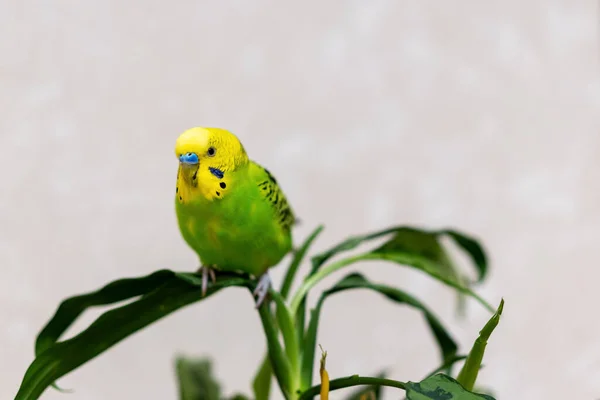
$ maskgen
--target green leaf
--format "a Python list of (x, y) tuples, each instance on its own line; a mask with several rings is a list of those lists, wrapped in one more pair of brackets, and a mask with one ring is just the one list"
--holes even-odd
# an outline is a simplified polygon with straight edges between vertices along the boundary
[(363, 235), (358, 235), (350, 237), (328, 250), (311, 258), (312, 268), (309, 276), (314, 275), (323, 264), (331, 258), (340, 253), (354, 249), (364, 242), (370, 241), (395, 232), (401, 228), (397, 227), (390, 228), (380, 231)]
[(473, 388), (479, 372), (487, 343), (492, 333), (498, 324), (503, 310), (504, 300), (502, 299), (496, 312), (486, 324), (475, 341), (471, 350), (468, 355), (464, 365), (456, 379), (466, 388), (470, 390)]
[[(442, 237), (441, 232), (421, 230), (409, 227), (402, 227), (397, 230), (392, 238), (382, 246), (374, 251), (374, 253), (380, 252), (385, 253), (403, 253), (421, 257), (436, 265), (439, 274), (442, 278), (456, 283), (463, 287), (468, 287), (470, 282), (463, 276), (454, 263), (441, 242)], [(457, 312), (459, 316), (464, 314), (466, 304), (465, 299), (466, 294), (459, 290), (457, 293)]]
[(273, 373), (271, 363), (268, 354), (265, 356), (260, 368), (256, 374), (252, 384), (255, 400), (269, 400), (271, 385), (271, 378)]
[(373, 251), (373, 253), (395, 253), (408, 254), (428, 260), (430, 263), (435, 265), (440, 275), (449, 280), (458, 281), (458, 274), (456, 268), (445, 250), (439, 240), (439, 234), (407, 227), (398, 228), (393, 237), (383, 245)]
[(284, 340), (285, 350), (291, 369), (291, 373), (290, 380), (293, 386), (290, 390), (295, 391), (298, 387), (299, 382), (296, 382), (299, 368), (299, 342), (291, 313), (280, 294), (274, 291), (271, 291), (271, 296), (274, 300), (276, 304), (276, 312), (277, 322), (282, 334)]
[(324, 228), (321, 224), (309, 235), (300, 248), (300, 249), (295, 252), (293, 259), (286, 273), (280, 292), (281, 296), (286, 300), (292, 284), (297, 271), (307, 251), (314, 241)]
[(411, 254), (398, 252), (373, 252), (362, 257), (363, 260), (383, 260), (392, 261), (402, 265), (411, 267), (422, 271), (441, 282), (473, 298), (489, 311), (493, 312), (494, 308), (485, 300), (468, 287), (463, 285), (458, 281), (450, 278), (440, 270), (438, 265), (423, 257)]
[[(471, 296), (492, 312), (495, 311), (488, 303), (473, 292), (467, 285), (463, 283), (464, 279), (455, 267), (440, 240), (445, 233), (451, 236), (462, 248), (467, 250), (472, 259), (478, 263), (480, 271), (486, 271), (485, 255), (482, 248), (475, 241), (460, 233), (448, 230), (436, 231), (428, 231), (411, 227), (401, 226), (366, 235), (353, 237), (345, 241), (326, 252), (313, 257), (313, 268), (309, 276), (295, 294), (290, 305), (292, 313), (298, 312), (300, 305), (304, 300), (308, 291), (323, 279), (335, 271), (359, 261), (374, 260), (386, 260), (418, 269), (464, 294)], [(339, 260), (323, 267), (325, 262), (338, 253), (352, 249), (364, 242), (393, 233), (392, 238), (374, 250)], [(480, 273), (480, 277), (485, 276)]]
[(94, 292), (73, 297), (63, 301), (50, 321), (43, 329), (38, 336), (35, 345), (35, 355), (37, 356), (53, 345), (58, 339), (75, 321), (85, 310), (94, 306), (106, 305), (115, 303), (145, 294), (155, 289), (163, 284), (174, 276), (174, 272), (167, 270), (160, 270), (149, 275), (139, 278), (128, 278), (115, 281)]
[[(38, 337), (40, 351), (26, 372), (15, 400), (35, 400), (56, 380), (97, 356), (125, 338), (165, 316), (185, 306), (202, 300), (200, 287), (190, 284), (195, 274), (175, 273), (168, 271), (159, 271), (151, 276), (128, 280), (127, 285), (116, 282), (102, 289), (98, 293), (76, 297), (81, 303), (72, 299), (66, 301)], [(147, 292), (138, 300), (106, 312), (99, 317), (86, 329), (72, 338), (51, 345), (73, 321), (88, 304), (106, 304), (130, 297)], [(220, 273), (217, 282), (209, 286), (206, 298), (226, 287), (235, 286), (252, 288), (253, 283), (241, 275)], [(154, 290), (147, 291), (147, 288), (158, 285)], [(118, 295), (113, 292), (113, 288), (119, 288)]]
[(184, 357), (177, 357), (176, 362), (176, 370), (179, 386), (180, 400), (221, 400), (221, 389), (219, 384), (213, 376), (211, 361), (207, 359), (191, 359)]
[(271, 364), (276, 377), (285, 399), (290, 399), (293, 385), (292, 378), (292, 368), (290, 362), (281, 346), (278, 335), (278, 327), (270, 309), (268, 306), (262, 306), (258, 309), (267, 341), (268, 352)]
[[(286, 299), (298, 269), (306, 253), (314, 241), (324, 228), (321, 224), (307, 238), (299, 249), (295, 253), (286, 273), (280, 292), (283, 299)], [(268, 400), (270, 394), (272, 370), (268, 354), (264, 356), (263, 361), (253, 380), (253, 389), (256, 400)], [(303, 319), (297, 324), (298, 336), (302, 337), (303, 333), (304, 320)]]
[(439, 374), (428, 378), (420, 382), (406, 382), (406, 390), (407, 400), (494, 400), (494, 398), (487, 395), (473, 393), (467, 390), (463, 387), (454, 379), (446, 375)]
[(306, 296), (304, 296), (295, 312), (292, 304), (290, 307), (290, 311), (295, 317), (295, 324), (299, 339), (305, 335), (306, 315)]
[(483, 282), (487, 276), (488, 268), (487, 257), (481, 244), (473, 238), (463, 233), (453, 230), (444, 230), (439, 233), (449, 235), (470, 257), (478, 271), (478, 277), (476, 281), (478, 283)]
[(440, 241), (445, 234), (455, 241), (458, 246), (468, 254), (477, 270), (478, 274), (477, 282), (483, 281), (487, 275), (488, 268), (486, 255), (482, 246), (478, 241), (464, 233), (452, 229), (434, 230), (429, 230), (408, 226), (397, 226), (372, 233), (350, 237), (327, 251), (312, 258), (312, 275), (328, 260), (338, 254), (355, 248), (364, 243), (387, 235), (394, 234), (393, 238), (379, 248), (388, 250), (419, 255), (436, 263), (444, 270), (448, 278), (456, 279), (458, 275), (457, 270)]
[(409, 294), (399, 289), (389, 286), (372, 283), (360, 274), (352, 273), (344, 278), (331, 288), (324, 292), (317, 303), (315, 307), (311, 312), (311, 316), (308, 329), (304, 340), (301, 379), (301, 387), (305, 388), (311, 385), (314, 365), (314, 359), (316, 348), (316, 340), (321, 309), (326, 298), (332, 294), (347, 290), (356, 289), (368, 289), (381, 294), (393, 301), (401, 304), (405, 304), (420, 310), (423, 314), (431, 331), (435, 338), (441, 353), (441, 357), (444, 362), (453, 359), (456, 354), (457, 346), (455, 342), (437, 317), (421, 302)]

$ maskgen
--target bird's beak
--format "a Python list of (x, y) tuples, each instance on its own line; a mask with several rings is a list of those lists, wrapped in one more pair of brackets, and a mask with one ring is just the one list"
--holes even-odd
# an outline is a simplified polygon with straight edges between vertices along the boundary
[(196, 153), (186, 153), (179, 156), (180, 165), (181, 164), (185, 166), (191, 166), (198, 165), (199, 163), (199, 159)]

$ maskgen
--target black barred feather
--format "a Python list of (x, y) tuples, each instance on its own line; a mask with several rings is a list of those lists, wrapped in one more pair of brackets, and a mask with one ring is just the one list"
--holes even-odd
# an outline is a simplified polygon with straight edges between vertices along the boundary
[(267, 176), (267, 179), (259, 183), (259, 187), (264, 194), (266, 198), (273, 207), (275, 212), (275, 217), (284, 230), (290, 230), (295, 223), (296, 219), (292, 211), (286, 198), (274, 177), (266, 168), (262, 167)]

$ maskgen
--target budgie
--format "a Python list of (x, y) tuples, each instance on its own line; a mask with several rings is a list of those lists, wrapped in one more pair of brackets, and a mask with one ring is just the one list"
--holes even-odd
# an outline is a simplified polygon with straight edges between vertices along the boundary
[(209, 277), (215, 282), (215, 271), (239, 271), (248, 273), (259, 280), (254, 293), (257, 308), (261, 306), (271, 285), (268, 269), (276, 265), (292, 248), (292, 228), (296, 220), (294, 213), (276, 180), (269, 171), (249, 158), (241, 142), (232, 132), (218, 128), (194, 127), (183, 132), (177, 139), (175, 149), (179, 162), (176, 189), (176, 211), (179, 229), (186, 242), (199, 255), (202, 278), (202, 296), (206, 295)]

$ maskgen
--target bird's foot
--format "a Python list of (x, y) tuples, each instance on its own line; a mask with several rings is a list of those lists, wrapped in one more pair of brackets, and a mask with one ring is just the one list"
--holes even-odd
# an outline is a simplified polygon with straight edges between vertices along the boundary
[(254, 291), (253, 290), (253, 295), (256, 296), (256, 309), (260, 308), (264, 301), (272, 285), (272, 283), (268, 271), (260, 277), (257, 285)]
[(202, 274), (202, 297), (205, 297), (206, 295), (207, 290), (208, 286), (208, 279), (210, 275), (210, 277), (212, 282), (215, 283), (216, 281), (216, 277), (215, 273), (214, 266), (210, 266), (202, 265), (197, 272)]

